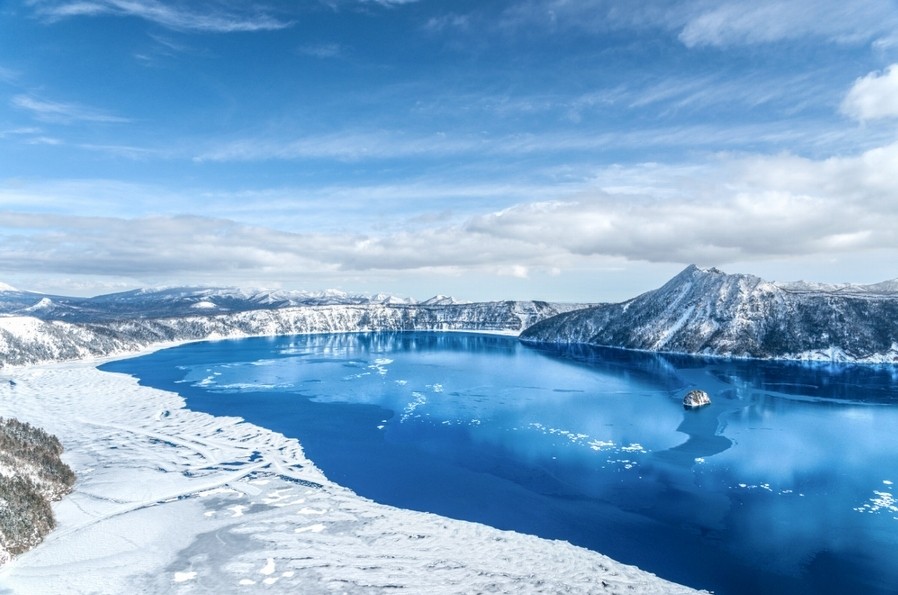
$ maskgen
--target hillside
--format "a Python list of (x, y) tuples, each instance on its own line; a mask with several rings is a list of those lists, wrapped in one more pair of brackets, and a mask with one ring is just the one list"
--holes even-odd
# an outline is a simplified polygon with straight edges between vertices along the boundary
[(898, 362), (898, 283), (886, 282), (868, 286), (832, 286), (803, 283), (778, 284), (750, 275), (724, 273), (716, 269), (701, 269), (691, 265), (661, 287), (620, 304), (604, 304), (574, 312), (565, 313), (533, 325), (520, 335), (527, 342), (592, 344), (640, 350), (741, 357), (870, 362)]
[(538, 321), (583, 306), (532, 301), (510, 301), (475, 303), (458, 303), (442, 296), (419, 305), (388, 296), (362, 297), (343, 294), (307, 294), (303, 297), (224, 290), (183, 290), (135, 292), (90, 298), (59, 298), (21, 292), (0, 292), (0, 366), (85, 358), (132, 352), (164, 342), (218, 338), (336, 332), (440, 330), (518, 333)]
[(56, 526), (50, 502), (61, 498), (71, 490), (75, 480), (73, 471), (59, 459), (63, 448), (57, 438), (40, 429), (14, 419), (0, 418), (0, 565), (6, 563), (11, 557), (22, 553), (38, 544)]

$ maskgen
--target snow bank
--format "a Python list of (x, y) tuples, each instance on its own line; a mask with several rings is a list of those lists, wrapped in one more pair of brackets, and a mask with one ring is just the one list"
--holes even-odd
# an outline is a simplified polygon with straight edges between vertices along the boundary
[(252, 591), (373, 593), (401, 588), (414, 593), (497, 592), (592, 593), (687, 593), (691, 591), (596, 553), (568, 544), (376, 504), (328, 481), (305, 456), (298, 442), (234, 418), (220, 418), (187, 410), (179, 395), (139, 386), (132, 377), (101, 372), (87, 362), (9, 369), (0, 380), (0, 414), (29, 421), (60, 437), (67, 450), (63, 458), (79, 476), (73, 493), (55, 507), (59, 527), (39, 546), (0, 570), (2, 586), (16, 593), (179, 593)]

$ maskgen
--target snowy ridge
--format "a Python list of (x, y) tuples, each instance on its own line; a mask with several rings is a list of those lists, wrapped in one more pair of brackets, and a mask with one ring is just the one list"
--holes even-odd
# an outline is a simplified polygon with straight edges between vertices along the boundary
[(642, 350), (739, 357), (874, 363), (898, 363), (898, 284), (894, 281), (865, 286), (772, 283), (751, 275), (727, 274), (715, 269), (704, 270), (691, 265), (660, 288), (620, 304), (606, 304), (561, 315), (533, 325), (520, 335), (523, 341), (591, 344)]
[(128, 353), (162, 343), (176, 341), (315, 333), (375, 331), (479, 331), (515, 334), (541, 320), (576, 307), (572, 305), (509, 301), (466, 304), (433, 305), (379, 304), (303, 306), (248, 310), (225, 314), (208, 313), (210, 306), (191, 307), (187, 316), (155, 318), (114, 318), (100, 316), (97, 321), (75, 322), (41, 319), (33, 316), (0, 316), (0, 365), (20, 365), (40, 362), (68, 360)]

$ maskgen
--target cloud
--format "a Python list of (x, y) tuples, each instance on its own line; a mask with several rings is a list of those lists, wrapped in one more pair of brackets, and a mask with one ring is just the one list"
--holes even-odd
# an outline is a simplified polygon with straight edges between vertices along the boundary
[(318, 44), (308, 44), (300, 47), (297, 51), (301, 54), (323, 59), (338, 58), (342, 56), (346, 50), (342, 45), (335, 43), (320, 43)]
[(412, 274), (420, 271), (468, 274), (492, 273), (521, 277), (567, 270), (578, 263), (618, 261), (683, 264), (692, 262), (721, 265), (781, 258), (828, 258), (898, 248), (898, 180), (890, 173), (898, 170), (898, 143), (847, 157), (813, 160), (789, 154), (728, 158), (689, 167), (650, 165), (610, 168), (597, 174), (592, 185), (563, 199), (523, 202), (508, 208), (458, 217), (418, 217), (414, 224), (378, 228), (373, 219), (357, 220), (351, 231), (289, 231), (270, 224), (254, 224), (206, 216), (114, 217), (36, 213), (9, 210), (0, 216), (0, 270), (127, 276), (132, 278), (170, 276), (229, 279), (245, 275), (288, 282), (298, 274), (363, 277), (388, 271)]
[[(490, 237), (537, 242), (553, 250), (588, 256), (618, 256), (637, 261), (724, 264), (730, 262), (809, 255), (827, 255), (866, 250), (898, 248), (898, 204), (893, 200), (898, 191), (898, 182), (887, 173), (898, 167), (898, 143), (850, 157), (815, 161), (791, 155), (728, 159), (690, 171), (672, 167), (641, 168), (637, 171), (609, 171), (599, 183), (621, 186), (621, 178), (628, 184), (627, 191), (589, 191), (576, 200), (526, 204), (470, 220), (466, 229)], [(632, 180), (641, 180), (642, 186), (634, 186)]]
[(843, 113), (858, 120), (863, 121), (898, 117), (898, 64), (892, 64), (883, 72), (872, 72), (856, 81), (842, 102), (841, 109)]
[[(705, 124), (597, 132), (580, 128), (498, 135), (435, 132), (431, 133), (406, 132), (399, 130), (350, 130), (292, 138), (273, 135), (224, 140), (211, 143), (208, 148), (198, 150), (192, 159), (198, 162), (247, 162), (271, 160), (298, 160), (323, 159), (350, 162), (405, 158), (439, 158), (449, 156), (519, 156), (585, 152), (590, 153), (600, 150), (640, 149), (686, 147), (691, 151), (713, 146), (716, 150), (741, 148), (746, 141), (755, 147), (765, 144), (778, 145), (788, 141), (796, 146), (806, 143), (815, 145), (827, 140), (815, 130), (796, 130), (793, 123), (788, 121), (726, 126)], [(679, 99), (680, 103), (700, 101), (697, 97)], [(845, 142), (846, 136), (842, 135), (833, 141)]]
[(108, 15), (140, 18), (172, 30), (220, 33), (265, 31), (289, 28), (293, 25), (293, 21), (283, 21), (263, 13), (250, 3), (210, 2), (211, 1), (191, 2), (188, 9), (184, 3), (170, 3), (156, 0), (30, 0), (38, 14), (51, 21), (76, 17)]
[(888, 0), (856, 0), (850, 3), (839, 0), (756, 0), (750, 3), (739, 0), (686, 0), (675, 3), (659, 0), (624, 3), (607, 0), (530, 0), (516, 3), (503, 13), (499, 28), (512, 31), (539, 28), (549, 31), (579, 30), (594, 33), (620, 30), (665, 29), (675, 33), (686, 47), (713, 46), (721, 47), (762, 44), (806, 38), (822, 39), (829, 42), (854, 44), (873, 41), (882, 36), (892, 36), (898, 21), (898, 8)]
[(692, 6), (702, 7), (691, 15), (680, 32), (679, 39), (687, 46), (721, 46), (758, 44), (813, 37), (839, 43), (861, 43), (890, 32), (895, 25), (898, 11), (892, 2), (885, 0), (858, 0), (850, 3), (837, 0), (794, 1), (770, 0), (757, 0), (753, 2), (727, 2), (710, 4), (708, 9), (697, 3)]
[(71, 123), (77, 121), (103, 123), (126, 123), (130, 120), (92, 108), (75, 104), (51, 101), (40, 99), (24, 94), (13, 96), (10, 102), (14, 107), (28, 111), (37, 119), (42, 121), (60, 123)]
[(415, 3), (421, 0), (359, 0), (360, 3), (364, 4), (368, 4), (372, 3), (390, 7), (393, 6), (397, 6)]
[(12, 83), (18, 80), (20, 76), (18, 72), (9, 68), (0, 65), (0, 82), (8, 83)]

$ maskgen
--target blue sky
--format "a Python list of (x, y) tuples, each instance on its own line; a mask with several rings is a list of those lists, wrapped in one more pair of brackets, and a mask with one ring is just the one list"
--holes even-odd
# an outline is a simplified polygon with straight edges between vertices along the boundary
[(784, 280), (872, 282), (898, 277), (898, 4), (885, 0), (702, 1), (519, 0), (515, 1), (360, 0), (247, 2), (232, 0), (12, 0), (0, 6), (0, 281), (25, 289), (71, 294), (95, 294), (151, 285), (208, 284), (396, 293), (421, 299), (440, 293), (468, 299), (620, 300), (655, 287), (689, 263)]

